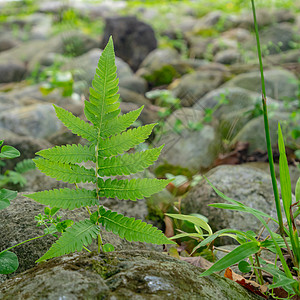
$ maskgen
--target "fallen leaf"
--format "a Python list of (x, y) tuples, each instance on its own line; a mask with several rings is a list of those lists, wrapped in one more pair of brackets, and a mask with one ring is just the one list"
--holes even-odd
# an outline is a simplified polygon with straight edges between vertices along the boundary
[(207, 269), (211, 267), (213, 264), (213, 263), (200, 256), (195, 256), (197, 257), (180, 257), (180, 259), (189, 263), (197, 267), (204, 268), (202, 269)]
[(165, 227), (165, 235), (168, 237), (170, 237), (174, 236), (173, 221), (170, 217), (166, 216), (164, 217)]
[(257, 283), (254, 281), (245, 279), (243, 276), (238, 274), (234, 272), (229, 268), (226, 268), (224, 276), (227, 278), (236, 282), (245, 288), (258, 295), (266, 299), (268, 299), (268, 297), (263, 293), (266, 293), (268, 289), (267, 285), (261, 285)]

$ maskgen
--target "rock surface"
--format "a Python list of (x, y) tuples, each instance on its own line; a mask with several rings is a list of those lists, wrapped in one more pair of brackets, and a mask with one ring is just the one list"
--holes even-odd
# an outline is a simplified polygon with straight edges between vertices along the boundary
[(179, 260), (160, 253), (145, 251), (136, 250), (132, 251), (125, 251), (113, 252), (101, 255), (92, 254), (82, 255), (77, 254), (52, 260), (47, 263), (43, 263), (32, 269), (0, 285), (0, 300), (18, 299), (28, 298), (33, 299), (93, 299), (131, 299), (135, 300), (150, 299), (201, 299), (208, 300), (227, 299), (238, 300), (242, 299), (249, 300), (261, 299), (259, 297), (249, 292), (241, 286), (230, 280), (215, 274), (207, 277), (200, 277), (201, 269)]
[[(219, 190), (228, 197), (241, 202), (248, 206), (260, 210), (276, 218), (275, 204), (270, 175), (259, 169), (248, 166), (238, 165), (223, 165), (210, 170), (206, 175), (209, 181)], [(214, 231), (226, 228), (236, 229), (244, 231), (251, 230), (256, 232), (260, 228), (261, 224), (255, 217), (247, 213), (210, 207), (208, 205), (214, 203), (229, 203), (218, 196), (203, 178), (201, 182), (191, 189), (184, 200), (182, 212), (185, 214), (195, 213), (199, 213), (207, 217), (210, 224)], [(221, 238), (222, 243), (233, 242)]]

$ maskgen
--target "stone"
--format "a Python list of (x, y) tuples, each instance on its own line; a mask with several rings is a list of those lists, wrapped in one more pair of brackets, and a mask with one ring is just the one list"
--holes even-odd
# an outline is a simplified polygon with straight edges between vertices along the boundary
[[(269, 175), (257, 168), (243, 165), (221, 165), (209, 171), (206, 175), (207, 179), (219, 190), (228, 197), (241, 202), (246, 205), (264, 212), (276, 218), (276, 213), (274, 197), (271, 180)], [(207, 205), (215, 203), (229, 203), (217, 195), (207, 182), (203, 179), (194, 187), (189, 191), (183, 203), (182, 210), (183, 214), (199, 213), (207, 217), (210, 226), (215, 231), (227, 228), (235, 229), (244, 231), (251, 230), (255, 232), (260, 229), (261, 223), (255, 217), (248, 213), (210, 207)], [(221, 238), (220, 243), (232, 243), (232, 239)], [(275, 229), (276, 227), (274, 223), (270, 222), (269, 225)]]
[(130, 90), (126, 88), (120, 87), (119, 90), (120, 97), (123, 102), (128, 102), (136, 104), (140, 106), (143, 105), (150, 105), (150, 101), (142, 95)]
[[(74, 79), (76, 83), (80, 81), (84, 84), (81, 88), (75, 87), (75, 91), (80, 94), (87, 91), (91, 85), (95, 74), (95, 70), (98, 64), (99, 59), (102, 52), (102, 50), (98, 49), (93, 49), (88, 52), (78, 57), (74, 58), (70, 61), (65, 64), (62, 68), (63, 71), (78, 71), (74, 73)], [(134, 75), (128, 64), (121, 59), (116, 57), (117, 74), (120, 82), (120, 86), (124, 85), (123, 84), (123, 80), (127, 80)]]
[(51, 104), (38, 103), (40, 104), (35, 104), (24, 107), (19, 107), (0, 113), (0, 127), (7, 129), (17, 134), (37, 138), (42, 138), (46, 139), (61, 128), (63, 125), (57, 117), (54, 109)]
[(280, 24), (275, 24), (261, 31), (260, 36), (262, 50), (266, 51), (266, 55), (280, 53), (288, 50), (293, 49), (293, 45), (298, 41), (300, 37), (296, 38), (296, 33), (291, 25), (284, 23)]
[[(266, 91), (266, 96), (274, 99), (281, 100), (292, 100), (296, 99), (296, 94), (298, 90), (297, 77), (293, 73), (283, 69), (272, 69), (264, 71)], [(232, 86), (243, 88), (251, 91), (252, 92), (256, 92), (261, 94), (261, 89), (260, 72), (256, 71), (238, 75), (231, 80), (227, 82), (222, 87), (234, 87)]]
[(232, 49), (228, 49), (228, 50), (219, 51), (216, 55), (214, 59), (217, 63), (219, 63), (229, 65), (239, 62), (241, 59), (241, 54), (236, 50)]
[(133, 92), (144, 95), (147, 91), (148, 87), (148, 83), (147, 82), (144, 78), (135, 75), (127, 78), (126, 77), (121, 81), (119, 86), (127, 89)]
[[(194, 125), (201, 123), (203, 116), (202, 112), (194, 110), (191, 108), (184, 108), (174, 112), (165, 122), (166, 126), (162, 128), (165, 132), (160, 136), (159, 135), (157, 145), (165, 144), (159, 159), (160, 164), (164, 161), (170, 164), (187, 168), (193, 171), (198, 171), (207, 168), (212, 165), (213, 162), (217, 156), (220, 149), (220, 141), (219, 136), (216, 131), (212, 126), (203, 124), (203, 128), (196, 130), (189, 129), (189, 124), (193, 123)], [(176, 132), (174, 129), (178, 119), (181, 123), (180, 130)]]
[(17, 46), (18, 45), (18, 41), (9, 35), (2, 35), (1, 33), (0, 38), (0, 52), (8, 50)]
[[(27, 239), (45, 234), (41, 227), (37, 227), (34, 217), (40, 213), (43, 214), (45, 206), (23, 196), (29, 192), (19, 194), (18, 197), (11, 201), (11, 205), (1, 212), (0, 217), (0, 228), (1, 234), (0, 247), (0, 251), (17, 244)], [(20, 264), (19, 269), (13, 274), (2, 276), (0, 278), (0, 282), (32, 267), (35, 265), (35, 261), (47, 251), (55, 240), (54, 236), (48, 236), (26, 243), (15, 248), (12, 251), (17, 254)], [(157, 249), (162, 250), (162, 247), (149, 244), (137, 243), (131, 243), (118, 237), (114, 234), (106, 231), (102, 228), (101, 234), (104, 243), (110, 243), (114, 245), (116, 250), (131, 249), (146, 249), (153, 250)], [(62, 210), (58, 214), (62, 216), (62, 220), (71, 219), (76, 222), (89, 217), (89, 215), (83, 207), (72, 211)], [(41, 175), (32, 177), (38, 180), (44, 180), (44, 188), (50, 189), (55, 188), (62, 188), (67, 187), (71, 188), (71, 185), (49, 179), (49, 178), (42, 174)], [(92, 250), (96, 250), (97, 246), (95, 242), (87, 248)], [(127, 206), (126, 215), (130, 217), (135, 214), (131, 212)], [(135, 210), (136, 214), (142, 206), (137, 206), (140, 208)], [(41, 184), (34, 186), (39, 189)], [(143, 216), (134, 215), (141, 219)]]
[(222, 84), (224, 80), (224, 74), (222, 71), (212, 70), (208, 70), (204, 71), (200, 70), (193, 73), (187, 74), (182, 77), (178, 79), (178, 83), (172, 90), (174, 97), (181, 98), (181, 106), (191, 106), (199, 99), (207, 93), (216, 88)]
[(104, 48), (107, 43), (110, 36), (112, 35), (114, 41), (114, 45), (116, 56), (121, 58), (128, 63), (133, 70), (136, 71), (141, 63), (149, 53), (157, 47), (157, 41), (155, 37), (155, 34), (151, 26), (143, 22), (136, 19), (136, 17), (115, 17), (111, 18), (106, 18), (106, 26), (104, 31), (104, 35), (102, 41), (102, 48)]
[(0, 54), (0, 83), (6, 83), (20, 81), (24, 78), (26, 71), (26, 69), (25, 64), (17, 59), (12, 59), (8, 61), (4, 59), (2, 59)]
[[(265, 139), (264, 122), (263, 116), (262, 115), (253, 119), (244, 126), (237, 134), (231, 142), (232, 145), (239, 141), (242, 142), (249, 142), (248, 155), (252, 154), (256, 151), (267, 151), (267, 147)], [(278, 122), (282, 123), (281, 124), (282, 130), (283, 136), (287, 138), (285, 145), (289, 146), (293, 149), (295, 148), (294, 143), (295, 143), (288, 134), (288, 128), (292, 126), (297, 126), (297, 121), (292, 121), (290, 118), (290, 113), (282, 112), (274, 112), (271, 114), (269, 114), (269, 121), (270, 135), (272, 147), (276, 147), (278, 139), (277, 134), (278, 126)], [(284, 128), (282, 125), (285, 124)], [(298, 137), (297, 141), (300, 140)]]
[(215, 274), (205, 277), (200, 277), (202, 269), (177, 259), (161, 253), (147, 251), (135, 250), (133, 251), (119, 251), (98, 255), (94, 253), (82, 255), (75, 254), (53, 260), (47, 263), (43, 263), (32, 269), (0, 285), (1, 300), (7, 300), (18, 295), (19, 299), (26, 298), (39, 299), (43, 298), (52, 299), (64, 298), (69, 299), (131, 299), (135, 300), (150, 299), (205, 299), (215, 300), (219, 299), (246, 300), (260, 300), (259, 296), (251, 293), (235, 282)]

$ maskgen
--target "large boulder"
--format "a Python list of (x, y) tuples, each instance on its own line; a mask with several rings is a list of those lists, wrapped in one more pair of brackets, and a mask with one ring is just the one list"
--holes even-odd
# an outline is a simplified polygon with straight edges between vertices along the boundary
[(224, 72), (220, 70), (212, 70), (206, 69), (208, 70), (199, 70), (193, 73), (187, 74), (182, 77), (178, 80), (178, 84), (174, 82), (174, 87), (172, 90), (174, 96), (179, 98), (182, 100), (181, 103), (182, 106), (191, 106), (199, 99), (207, 93), (211, 91), (221, 85), (224, 81)]
[(35, 104), (22, 107), (17, 107), (8, 111), (2, 112), (0, 114), (0, 127), (7, 129), (15, 133), (20, 135), (38, 138), (42, 138), (46, 139), (50, 136), (57, 131), (62, 128), (63, 125), (60, 121), (56, 116), (54, 108), (51, 104), (37, 103), (39, 104)]
[(4, 83), (20, 81), (24, 78), (26, 72), (26, 68), (24, 63), (20, 60), (12, 58), (12, 56), (9, 60), (3, 59), (2, 59), (0, 54), (0, 83)]
[[(264, 127), (264, 119), (262, 115), (253, 119), (246, 124), (237, 134), (231, 142), (231, 144), (235, 144), (237, 142), (249, 142), (248, 154), (251, 154), (257, 150), (265, 152), (267, 149)], [(288, 138), (285, 145), (295, 149), (295, 141), (292, 140), (288, 134), (288, 129), (293, 127), (297, 128), (297, 121), (293, 121), (290, 117), (290, 113), (282, 112), (274, 112), (269, 115), (269, 121), (270, 135), (272, 146), (273, 147), (277, 146), (278, 137), (277, 133), (278, 127), (278, 122), (282, 123), (283, 135)], [(299, 141), (300, 137), (296, 140)]]
[(116, 56), (120, 57), (129, 64), (134, 71), (136, 71), (141, 63), (149, 53), (157, 47), (157, 43), (154, 31), (151, 26), (145, 23), (138, 20), (134, 17), (115, 17), (106, 19), (106, 25), (102, 42), (102, 48), (104, 48), (107, 43), (110, 36), (112, 36), (114, 41), (114, 45)]
[[(295, 100), (298, 91), (297, 78), (293, 73), (283, 69), (271, 69), (264, 72), (266, 91), (266, 96), (274, 99), (283, 100)], [(225, 87), (234, 87), (232, 86), (243, 88), (249, 90), (253, 92), (261, 93), (261, 85), (260, 72), (256, 71), (254, 72), (245, 73), (237, 76), (222, 86)]]
[[(30, 238), (33, 238), (44, 234), (43, 228), (37, 227), (34, 217), (41, 213), (43, 214), (45, 206), (23, 196), (22, 192), (18, 197), (11, 201), (11, 205), (1, 212), (0, 217), (0, 228), (1, 234), (0, 247), (0, 251), (17, 244)], [(40, 239), (37, 239), (14, 248), (12, 251), (17, 254), (20, 264), (18, 269), (13, 275), (0, 276), (0, 282), (32, 267), (35, 265), (35, 261), (47, 251), (55, 240), (53, 236), (48, 235)], [(106, 231), (102, 228), (101, 234), (104, 243), (110, 243), (114, 245), (116, 250), (131, 249), (157, 249), (162, 250), (162, 247), (156, 247), (150, 244), (136, 243), (131, 243), (118, 237), (114, 234)], [(146, 205), (143, 201), (134, 208), (133, 202), (126, 207), (127, 200), (120, 210), (126, 215), (130, 217), (145, 218), (145, 213)], [(58, 214), (62, 216), (62, 220), (71, 219), (76, 222), (90, 217), (84, 207), (70, 211), (62, 210)], [(44, 180), (44, 188), (62, 188), (67, 187), (71, 188), (70, 184), (56, 181), (43, 175), (32, 177), (36, 180)], [(105, 203), (109, 208), (116, 207), (115, 202), (111, 202), (107, 199)], [(93, 250), (97, 250), (97, 246), (95, 242), (87, 248)], [(40, 189), (35, 183), (32, 188)]]
[[(213, 126), (202, 124), (203, 115), (201, 111), (194, 110), (191, 108), (184, 108), (174, 112), (166, 121), (163, 130), (164, 132), (161, 137), (158, 137), (158, 144), (165, 144), (162, 152), (159, 158), (159, 162), (165, 161), (170, 164), (188, 168), (194, 171), (198, 171), (201, 169), (210, 167), (217, 156), (220, 149), (220, 144), (221, 142), (219, 136)], [(202, 127), (198, 129), (193, 129), (189, 126), (193, 125), (197, 126), (198, 123)], [(180, 125), (177, 131), (176, 127), (180, 121)]]
[[(276, 214), (274, 197), (270, 175), (263, 171), (254, 167), (239, 165), (223, 165), (213, 169), (205, 175), (211, 183), (226, 196), (241, 202), (252, 208), (260, 210), (276, 218)], [(217, 203), (228, 203), (216, 194), (207, 182), (203, 178), (196, 186), (191, 189), (182, 203), (182, 213), (186, 214), (195, 213), (199, 213), (207, 217), (210, 225), (214, 231), (228, 228), (246, 231), (250, 230), (257, 232), (262, 224), (253, 216), (248, 213), (211, 207), (207, 205)], [(220, 241), (228, 242), (227, 238)], [(270, 222), (270, 226), (275, 225)]]
[(41, 264), (34, 268), (0, 285), (0, 300), (19, 299), (62, 299), (131, 299), (135, 300), (152, 299), (201, 299), (206, 300), (228, 299), (237, 300), (241, 299), (250, 300), (261, 299), (256, 295), (251, 293), (233, 281), (215, 274), (205, 277), (200, 277), (202, 269), (161, 253), (146, 251), (136, 250), (132, 251), (120, 251), (98, 255), (94, 253), (83, 255), (76, 254), (62, 258), (58, 258), (50, 262)]

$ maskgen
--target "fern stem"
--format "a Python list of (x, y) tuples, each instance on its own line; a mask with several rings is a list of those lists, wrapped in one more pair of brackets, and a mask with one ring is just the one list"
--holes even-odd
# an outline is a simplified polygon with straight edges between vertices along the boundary
[(84, 207), (86, 208), (89, 214), (90, 216), (91, 214), (91, 212), (88, 206)]
[(1, 252), (0, 253), (1, 254), (14, 248), (23, 244), (31, 241), (34, 240), (41, 238), (47, 235), (48, 235), (48, 233), (37, 237), (36, 237), (26, 240), (15, 245), (6, 249)]
[(83, 245), (83, 250), (84, 248), (87, 252), (91, 253), (91, 251), (87, 248), (84, 246)]
[(98, 253), (100, 253), (102, 248), (103, 248), (103, 243), (102, 238), (100, 232), (98, 234)]

